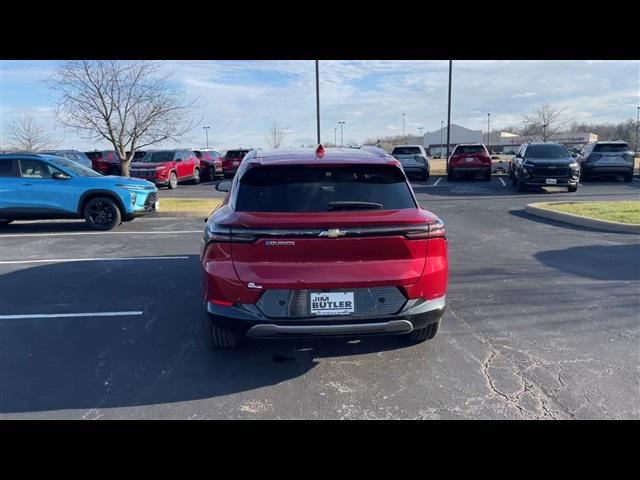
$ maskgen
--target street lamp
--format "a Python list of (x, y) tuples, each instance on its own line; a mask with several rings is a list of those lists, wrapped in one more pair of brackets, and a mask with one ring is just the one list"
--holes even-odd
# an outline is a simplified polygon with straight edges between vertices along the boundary
[(447, 132), (447, 143), (446, 158), (448, 159), (449, 155), (450, 139), (451, 112), (451, 98), (452, 76), (452, 60), (449, 60), (449, 72), (448, 95), (448, 118), (447, 125), (448, 123)]
[(319, 61), (315, 59), (315, 65), (316, 87), (316, 102), (317, 124), (317, 143), (319, 146), (321, 142), (320, 129), (320, 111), (319, 88)]
[(441, 136), (440, 134), (441, 140), (439, 152), (440, 156), (442, 154), (443, 140), (444, 124), (444, 120), (442, 120), (441, 123)]
[(210, 127), (208, 126), (203, 126), (204, 131), (205, 129), (206, 139), (206, 146), (207, 150), (209, 148), (208, 143), (208, 131)]
[(402, 113), (402, 135), (404, 138), (405, 132), (405, 113)]
[[(488, 118), (487, 136), (487, 145), (489, 148), (490, 144), (490, 113), (487, 114)], [(489, 149), (490, 151), (490, 148)]]
[(343, 145), (343, 125), (347, 122), (343, 121), (339, 121), (338, 124), (340, 125), (341, 133), (341, 148)]
[(638, 117), (636, 120), (636, 153), (638, 153), (638, 137), (640, 134), (640, 107), (638, 107)]
[(424, 128), (425, 127), (418, 127), (418, 129), (420, 132), (421, 143), (424, 144), (423, 134), (422, 132)]
[(542, 125), (543, 131), (543, 141), (545, 144), (547, 139), (546, 134), (546, 129), (548, 125), (549, 124), (544, 124)]

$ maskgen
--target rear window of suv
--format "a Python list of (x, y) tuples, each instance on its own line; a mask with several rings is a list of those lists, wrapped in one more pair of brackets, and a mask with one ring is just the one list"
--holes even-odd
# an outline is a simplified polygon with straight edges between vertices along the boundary
[[(273, 166), (252, 168), (241, 178), (236, 203), (236, 210), (250, 212), (323, 212), (335, 210), (360, 210), (362, 205), (355, 204), (349, 205), (349, 202), (362, 202), (382, 205), (376, 209), (389, 210), (417, 208), (403, 174), (397, 167), (381, 165), (316, 166), (312, 167), (299, 165), (297, 166)], [(347, 202), (342, 204), (335, 202)]]
[(231, 150), (227, 151), (226, 156), (229, 159), (235, 159), (233, 160), (241, 159), (250, 151), (248, 150)]
[(557, 159), (566, 158), (571, 156), (568, 150), (563, 145), (551, 144), (547, 144), (543, 145), (534, 145), (528, 146), (525, 152), (525, 158), (546, 158)]
[(483, 154), (486, 153), (484, 146), (480, 145), (468, 145), (460, 146), (461, 145), (457, 146), (452, 155), (479, 153)]
[(630, 150), (627, 144), (617, 143), (613, 144), (596, 144), (595, 149), (594, 147), (594, 152), (608, 153), (615, 152), (626, 152)]
[(420, 148), (416, 147), (397, 147), (393, 149), (392, 155), (419, 155), (422, 153), (421, 152)]

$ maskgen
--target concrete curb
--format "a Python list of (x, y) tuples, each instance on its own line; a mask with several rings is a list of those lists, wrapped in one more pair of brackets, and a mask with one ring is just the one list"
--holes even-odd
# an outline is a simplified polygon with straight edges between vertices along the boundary
[(627, 224), (623, 223), (600, 220), (590, 218), (567, 213), (550, 210), (544, 207), (552, 204), (573, 203), (578, 202), (537, 202), (526, 205), (525, 212), (532, 215), (561, 222), (569, 224), (588, 228), (598, 230), (616, 233), (621, 233), (640, 234), (640, 225)]

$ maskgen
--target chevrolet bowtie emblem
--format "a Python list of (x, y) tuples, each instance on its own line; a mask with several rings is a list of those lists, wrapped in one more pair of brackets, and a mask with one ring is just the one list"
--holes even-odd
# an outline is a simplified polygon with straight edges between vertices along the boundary
[(339, 229), (331, 229), (324, 231), (320, 232), (319, 236), (324, 237), (335, 238), (346, 235), (347, 231), (342, 231)]

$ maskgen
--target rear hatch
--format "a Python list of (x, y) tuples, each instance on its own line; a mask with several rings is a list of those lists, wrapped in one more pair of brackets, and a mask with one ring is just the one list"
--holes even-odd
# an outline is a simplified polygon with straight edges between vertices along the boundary
[(248, 153), (248, 150), (228, 150), (224, 158), (223, 163), (224, 168), (230, 169), (233, 168), (237, 168), (240, 164), (245, 155)]
[(355, 165), (273, 166), (250, 168), (240, 181), (234, 212), (226, 223), (234, 240), (231, 248), (234, 267), (239, 278), (246, 286), (250, 281), (266, 289), (317, 289), (368, 288), (380, 286), (405, 286), (418, 282), (424, 269), (427, 251), (428, 225), (435, 220), (433, 216), (418, 207), (402, 172), (396, 165)]
[(404, 167), (413, 166), (425, 166), (425, 158), (418, 147), (395, 147), (392, 153), (392, 156), (399, 160)]
[(457, 167), (479, 167), (491, 165), (491, 159), (483, 145), (458, 145), (451, 156), (450, 164)]
[(592, 153), (589, 157), (589, 166), (628, 166), (633, 165), (633, 154), (626, 143), (610, 143), (608, 144), (596, 144)]

